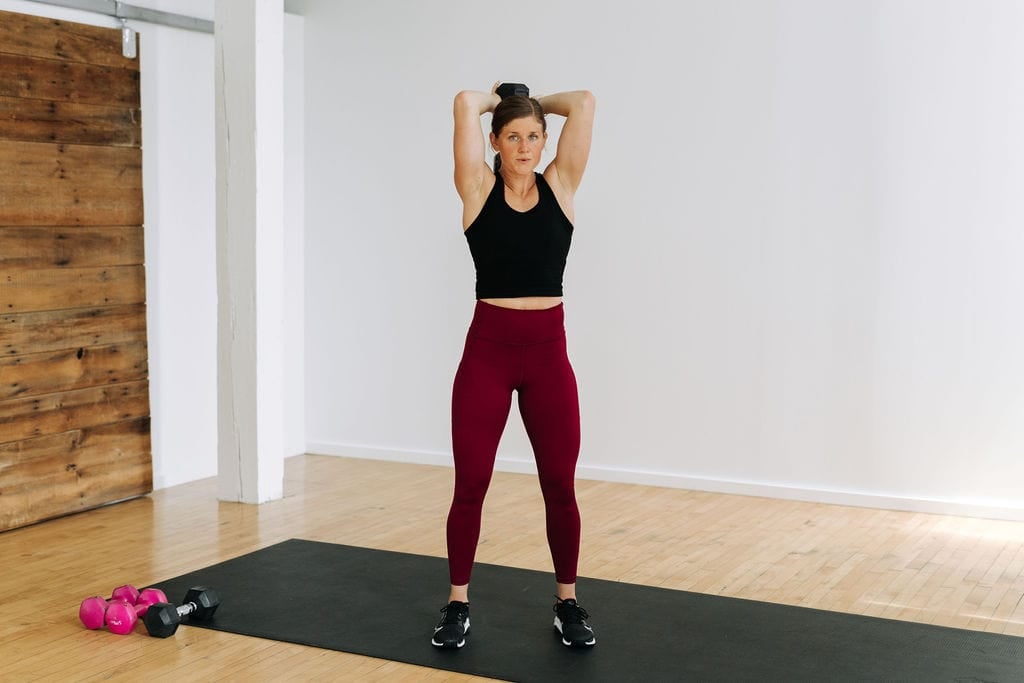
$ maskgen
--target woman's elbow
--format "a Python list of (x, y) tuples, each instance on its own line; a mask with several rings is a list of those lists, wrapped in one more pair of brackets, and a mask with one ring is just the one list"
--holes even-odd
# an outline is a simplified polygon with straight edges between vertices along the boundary
[(477, 93), (470, 90), (462, 90), (455, 95), (453, 105), (456, 108), (464, 107), (467, 108), (471, 108), (474, 106)]
[(579, 93), (579, 107), (585, 111), (592, 112), (596, 107), (596, 98), (592, 92), (588, 90), (581, 90)]

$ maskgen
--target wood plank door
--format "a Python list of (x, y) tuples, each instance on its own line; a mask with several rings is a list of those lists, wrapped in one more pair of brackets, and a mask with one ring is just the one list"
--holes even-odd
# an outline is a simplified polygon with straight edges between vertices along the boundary
[(0, 531), (148, 493), (152, 486), (143, 235), (140, 81), (138, 60), (121, 56), (121, 31), (0, 11)]

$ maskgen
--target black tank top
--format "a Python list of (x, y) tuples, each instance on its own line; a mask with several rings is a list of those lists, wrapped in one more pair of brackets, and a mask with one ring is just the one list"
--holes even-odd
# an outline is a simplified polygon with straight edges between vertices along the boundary
[(542, 174), (535, 173), (539, 199), (537, 205), (525, 212), (516, 211), (505, 201), (505, 187), (500, 174), (479, 215), (464, 232), (476, 267), (476, 295), (477, 299), (537, 296), (562, 296), (562, 279), (574, 227), (562, 210)]

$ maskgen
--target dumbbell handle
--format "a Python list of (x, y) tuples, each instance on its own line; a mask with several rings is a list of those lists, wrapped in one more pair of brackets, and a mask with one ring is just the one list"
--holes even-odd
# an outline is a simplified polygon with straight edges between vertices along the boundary
[[(212, 590), (204, 588), (192, 588), (185, 598), (193, 597), (194, 599), (186, 601), (180, 605), (165, 603), (154, 605), (147, 613), (144, 619), (144, 623), (150, 636), (164, 638), (174, 634), (182, 621), (187, 617), (190, 621), (194, 619), (203, 620), (210, 618), (219, 604), (219, 598)], [(199, 590), (199, 596), (194, 598), (195, 590)], [(204, 605), (205, 601), (211, 604)]]
[(199, 606), (194, 602), (187, 602), (175, 608), (180, 619), (186, 617), (199, 609)]

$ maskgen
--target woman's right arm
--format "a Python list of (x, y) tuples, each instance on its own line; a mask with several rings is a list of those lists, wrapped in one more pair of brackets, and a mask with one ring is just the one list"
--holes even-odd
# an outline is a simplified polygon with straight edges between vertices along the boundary
[(493, 110), (500, 100), (497, 94), (466, 90), (458, 93), (454, 101), (454, 159), (455, 163), (454, 180), (457, 191), (468, 209), (475, 204), (482, 205), (486, 198), (484, 191), (485, 179), (491, 172), (486, 163), (484, 151), (484, 143), (480, 123), (480, 116)]

